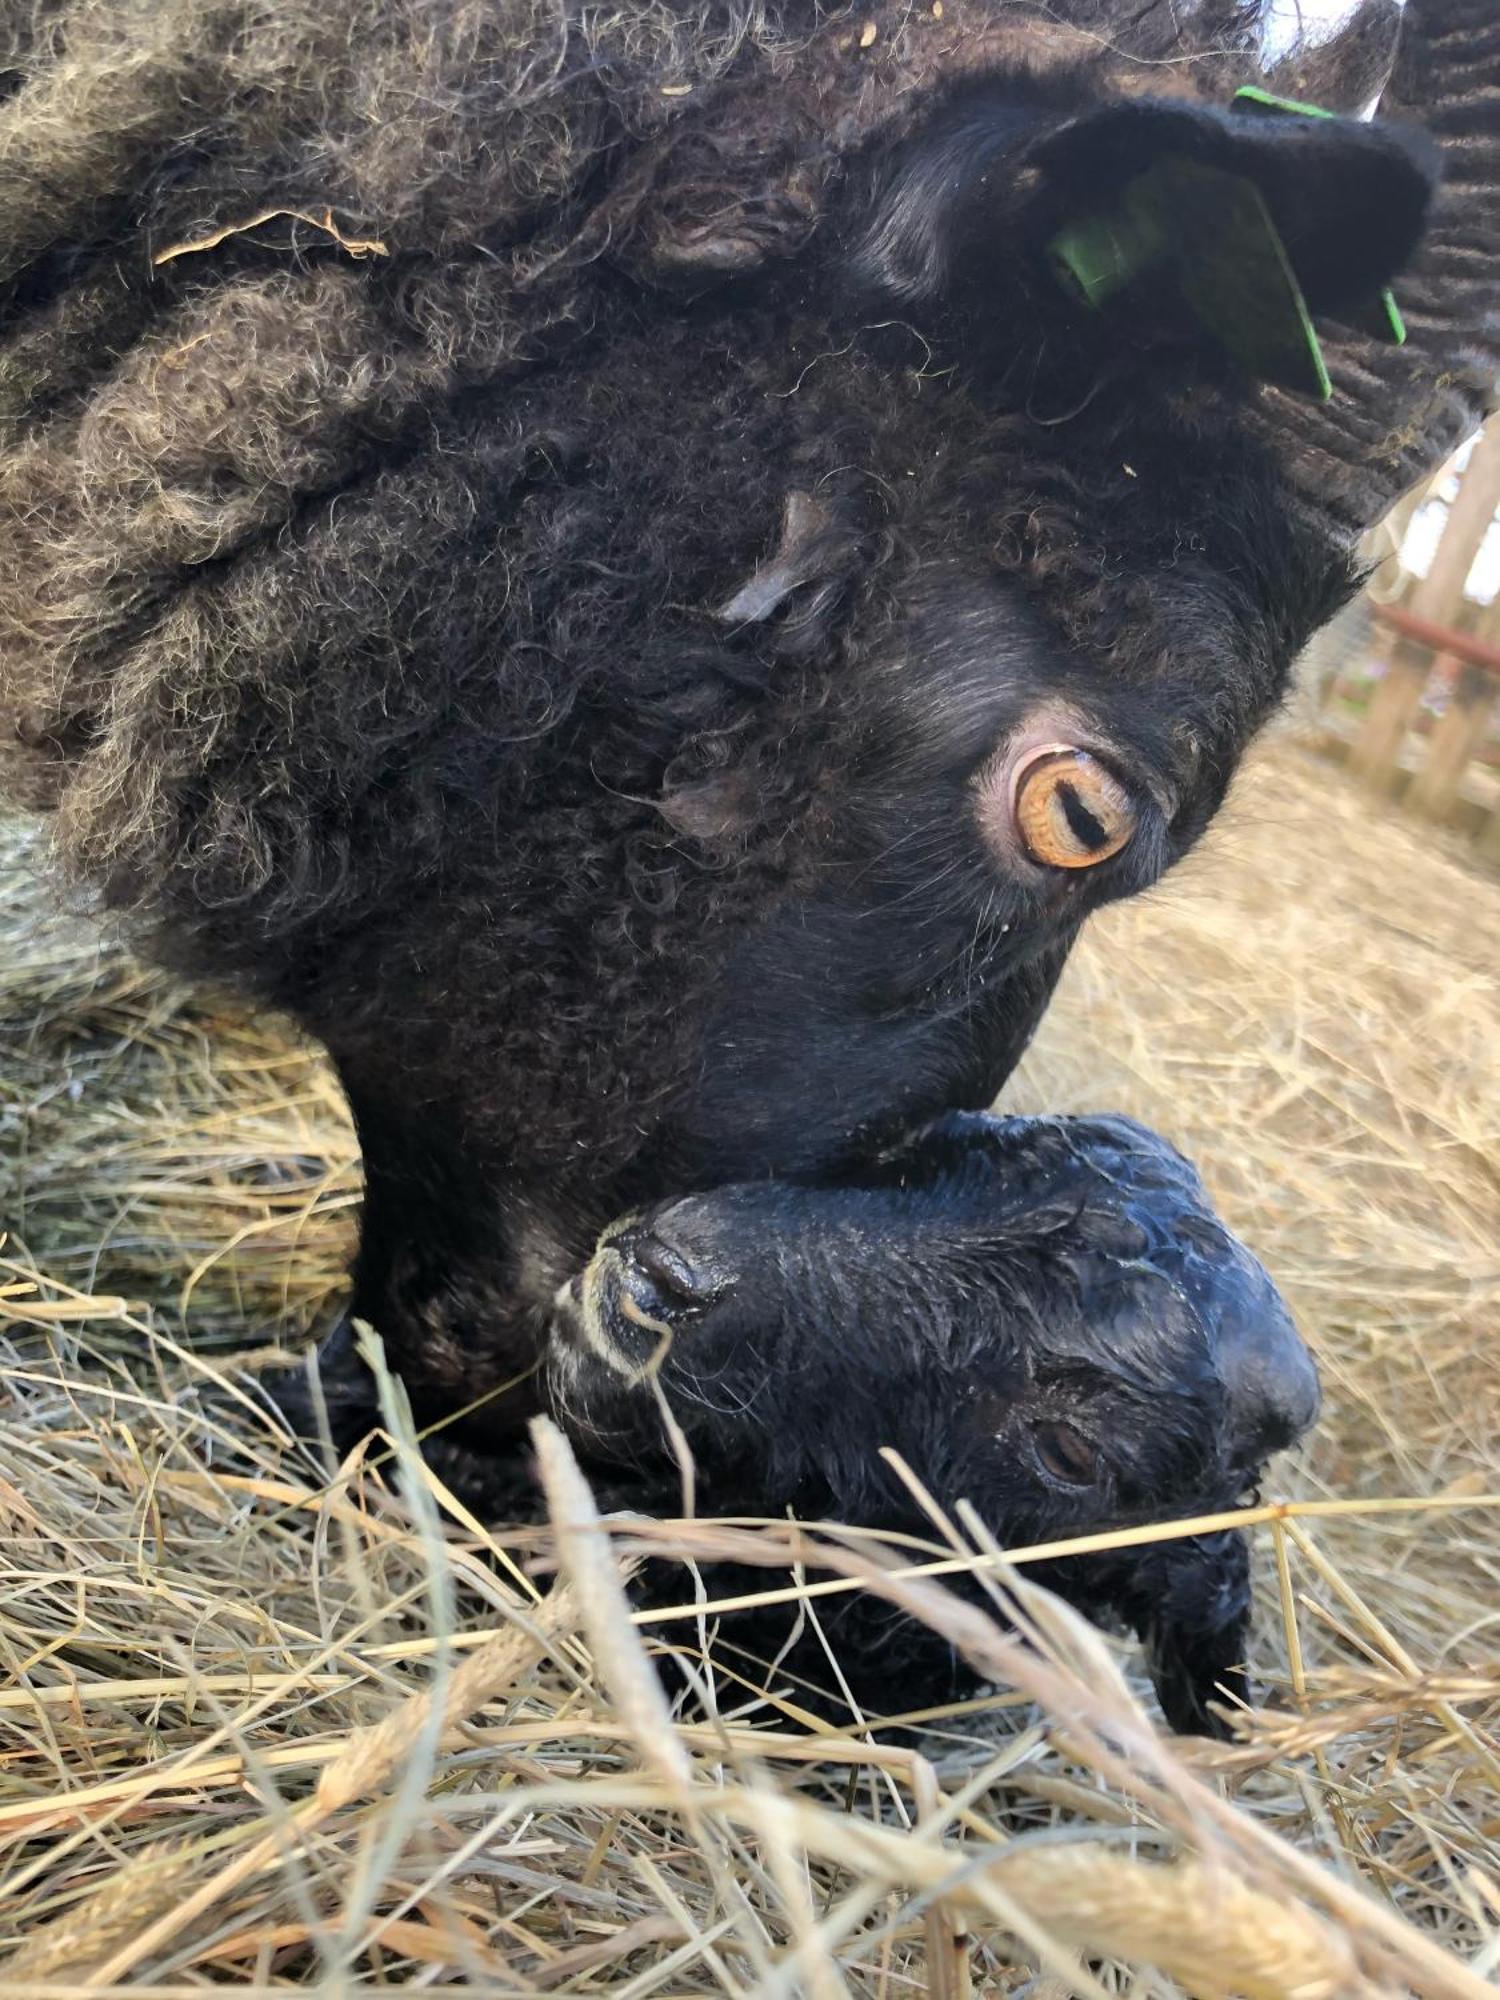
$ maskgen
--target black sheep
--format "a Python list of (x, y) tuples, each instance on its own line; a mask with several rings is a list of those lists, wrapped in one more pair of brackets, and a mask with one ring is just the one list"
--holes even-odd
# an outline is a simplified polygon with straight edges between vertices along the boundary
[[(1470, 428), (1495, 376), (1500, 30), (1489, 0), (1410, 0), (1389, 103), (1431, 133), (1224, 108), (1235, 84), (1259, 78), (1255, 6), (879, 0), (853, 11), (745, 0), (280, 0), (247, 16), (239, 0), (66, 0), (0, 9), (8, 95), (0, 106), (0, 758), (14, 790), (55, 813), (60, 859), (161, 956), (287, 1009), (331, 1051), (358, 1121), (368, 1188), (354, 1294), (422, 1403), (448, 1408), (536, 1357), (557, 1281), (617, 1213), (736, 1181), (828, 1178), (939, 1112), (989, 1102), (1025, 1044), (1088, 910), (1148, 885), (1200, 835), (1306, 636), (1349, 592), (1356, 535)], [(1321, 409), (1250, 381), (1229, 351), (1248, 324), (1197, 296), (1218, 252), (1205, 185), (1269, 226), (1314, 312), (1364, 321), (1422, 236), (1436, 154), (1459, 164), (1399, 290), (1412, 338), (1403, 350), (1329, 327), (1334, 399)], [(1072, 297), (1061, 248), (1162, 170), (1177, 191), (1154, 266), (1096, 311)], [(1337, 105), (1368, 95), (1392, 15), (1382, 6), (1299, 87)]]

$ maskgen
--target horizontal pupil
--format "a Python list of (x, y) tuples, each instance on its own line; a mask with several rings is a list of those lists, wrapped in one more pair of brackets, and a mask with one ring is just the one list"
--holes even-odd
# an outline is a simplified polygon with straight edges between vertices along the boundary
[(1092, 850), (1104, 845), (1108, 837), (1108, 829), (1087, 807), (1072, 784), (1064, 780), (1059, 782), (1057, 792), (1069, 830), (1080, 845), (1087, 849)]

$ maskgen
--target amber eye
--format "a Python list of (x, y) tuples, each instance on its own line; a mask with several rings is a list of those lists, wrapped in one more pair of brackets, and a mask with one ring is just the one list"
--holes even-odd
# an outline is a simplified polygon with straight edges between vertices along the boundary
[(1044, 1471), (1062, 1483), (1081, 1486), (1095, 1484), (1098, 1472), (1098, 1456), (1093, 1445), (1076, 1430), (1064, 1423), (1052, 1422), (1037, 1424), (1033, 1430), (1033, 1446)]
[(1042, 865), (1069, 869), (1088, 868), (1120, 852), (1134, 831), (1137, 809), (1128, 790), (1104, 765), (1086, 751), (1059, 744), (1034, 753), (1017, 771), (1013, 789), (1014, 823), (1029, 857)]

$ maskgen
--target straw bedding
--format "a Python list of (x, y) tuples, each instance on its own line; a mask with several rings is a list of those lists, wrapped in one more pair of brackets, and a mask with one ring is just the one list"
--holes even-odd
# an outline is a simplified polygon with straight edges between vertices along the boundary
[[(340, 1096), (318, 1058), (270, 1025), (141, 969), (75, 919), (48, 914), (26, 828), (0, 846), (0, 1313), (7, 1341), (0, 1437), (0, 1982), (6, 1994), (381, 1982), (518, 1994), (913, 1993), (1481, 1994), (1500, 1967), (1500, 1263), (1500, 886), (1412, 824), (1379, 818), (1338, 775), (1282, 740), (1247, 769), (1221, 831), (1160, 893), (1099, 918), (1008, 1101), (1015, 1109), (1117, 1107), (1152, 1121), (1199, 1161), (1222, 1208), (1278, 1273), (1324, 1365), (1329, 1409), (1312, 1447), (1277, 1471), (1257, 1535), (1263, 1593), (1256, 1667), (1271, 1697), (1231, 1746), (1173, 1745), (1155, 1735), (1128, 1655), (1026, 1588), (972, 1521), (934, 1522), (931, 1549), (891, 1552), (773, 1524), (599, 1531), (561, 1442), (542, 1443), (557, 1534), (510, 1535), (469, 1518), (433, 1475), (386, 1476), (412, 1450), (394, 1390), (387, 1439), (340, 1473), (280, 1439), (253, 1386), (268, 1352), (319, 1323), (337, 1301), (359, 1179)], [(631, 1618), (615, 1558), (645, 1544), (762, 1561), (767, 1590), (870, 1587), (936, 1621), (997, 1689), (897, 1746), (807, 1719), (789, 1681), (781, 1709), (747, 1708), (729, 1652), (714, 1656), (709, 1721), (673, 1723), (643, 1649), (704, 1646), (714, 1622), (685, 1565), (680, 1616)], [(958, 1548), (991, 1567), (1020, 1622), (1010, 1634), (909, 1571)]]

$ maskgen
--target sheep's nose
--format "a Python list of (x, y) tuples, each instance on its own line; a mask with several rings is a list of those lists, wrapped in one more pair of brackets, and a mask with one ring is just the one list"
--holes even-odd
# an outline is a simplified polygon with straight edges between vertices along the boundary
[(661, 1317), (701, 1309), (712, 1303), (726, 1287), (726, 1277), (710, 1247), (694, 1240), (685, 1202), (680, 1202), (611, 1236), (608, 1246), (620, 1257), (628, 1287), (640, 1307)]
[(1246, 1318), (1225, 1345), (1220, 1363), (1226, 1390), (1232, 1453), (1237, 1466), (1259, 1468), (1271, 1454), (1292, 1444), (1311, 1427), (1319, 1411), (1322, 1391), (1313, 1357), (1289, 1317), (1278, 1305)]
[(696, 1305), (706, 1287), (691, 1263), (674, 1245), (656, 1231), (636, 1230), (614, 1241), (613, 1247), (626, 1263), (642, 1276), (662, 1301), (680, 1305)]

